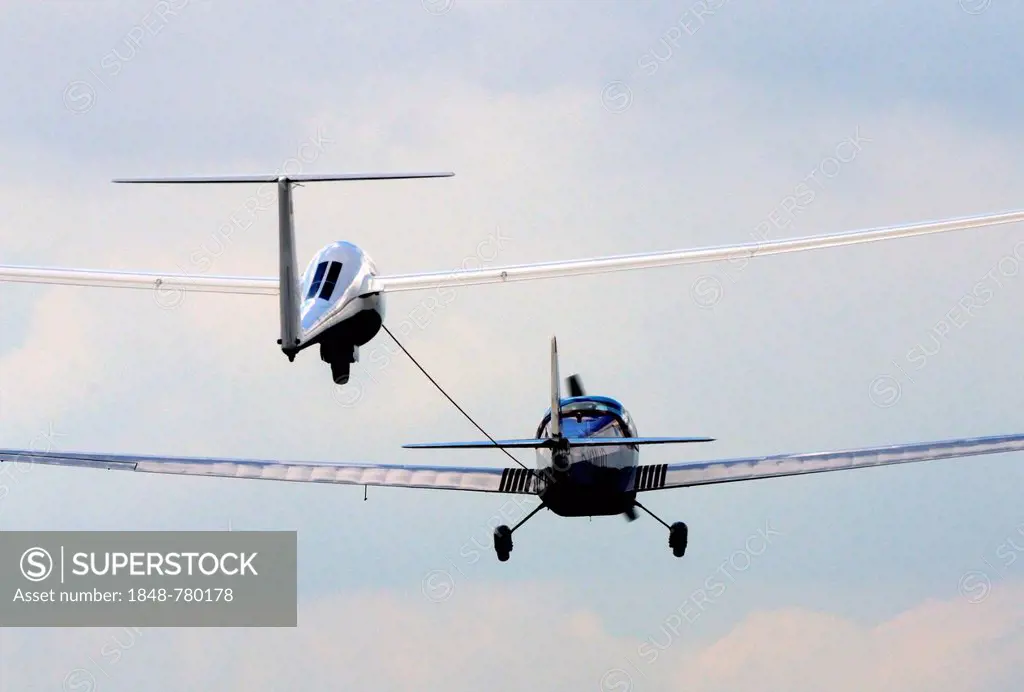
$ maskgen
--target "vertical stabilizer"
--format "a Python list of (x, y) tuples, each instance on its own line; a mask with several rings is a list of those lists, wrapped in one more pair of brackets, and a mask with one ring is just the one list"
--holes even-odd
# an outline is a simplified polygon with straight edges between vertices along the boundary
[(299, 304), (298, 297), (299, 285), (296, 260), (292, 197), (292, 182), (286, 178), (282, 177), (277, 180), (279, 211), (279, 265), (281, 332), (281, 348), (289, 358), (293, 360), (299, 341)]
[(553, 337), (551, 343), (551, 418), (550, 431), (552, 437), (557, 437), (561, 435), (560, 380), (559, 373), (557, 347), (557, 339)]

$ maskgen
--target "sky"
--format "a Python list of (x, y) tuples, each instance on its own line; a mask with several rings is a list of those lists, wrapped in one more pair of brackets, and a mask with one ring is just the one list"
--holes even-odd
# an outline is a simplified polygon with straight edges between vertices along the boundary
[[(835, 4), (810, 2), (494, 0), (320, 1), (270, 5), (208, 0), (0, 1), (0, 139), (7, 164), (0, 168), (0, 263), (256, 276), (276, 275), (276, 218), (256, 213), (225, 235), (253, 192), (242, 187), (121, 187), (111, 178), (154, 175), (453, 170), (451, 179), (305, 186), (295, 191), (297, 242), (303, 258), (336, 239), (355, 242), (388, 274), (787, 238), (1021, 208), (1024, 179), (1019, 27), (1024, 9), (1003, 0)], [(675, 690), (1017, 690), (1024, 684), (1024, 455), (1006, 455), (653, 493), (645, 504), (668, 521), (687, 521), (691, 542), (683, 560), (672, 558), (663, 528), (648, 518), (564, 519), (542, 512), (517, 533), (511, 561), (499, 564), (490, 548), (490, 527), (522, 517), (531, 505), (495, 495), (406, 489), (362, 488), (9, 466), (0, 469), (0, 529), (13, 530), (296, 530), (299, 549), (298, 627), (283, 629), (93, 628), (0, 630), (0, 689), (7, 690), (568, 689), (616, 692)], [(389, 298), (388, 325), (410, 325), (403, 343), (494, 437), (530, 436), (547, 406), (549, 338), (558, 335), (562, 373), (579, 373), (589, 391), (621, 399), (643, 435), (709, 435), (715, 443), (644, 450), (643, 463), (849, 448), (1022, 431), (1024, 227), (1008, 226), (754, 260), (500, 286), (463, 287), (441, 308), (414, 292)], [(178, 455), (505, 466), (496, 453), (401, 450), (402, 443), (479, 437), (383, 334), (365, 347), (347, 388), (337, 389), (314, 351), (289, 363), (277, 348), (278, 310), (272, 297), (186, 294), (180, 302), (146, 291), (0, 284), (0, 446)]]

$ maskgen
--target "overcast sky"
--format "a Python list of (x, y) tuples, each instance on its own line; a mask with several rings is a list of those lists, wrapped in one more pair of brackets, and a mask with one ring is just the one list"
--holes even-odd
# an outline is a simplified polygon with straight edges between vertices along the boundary
[[(218, 233), (253, 193), (245, 188), (118, 187), (107, 182), (118, 176), (453, 169), (454, 179), (302, 187), (295, 194), (300, 255), (342, 238), (361, 245), (385, 273), (449, 269), (467, 262), (518, 263), (799, 236), (1024, 207), (1020, 6), (1001, 0), (832, 3), (707, 0), (613, 2), (424, 0), (275, 3), (272, 9), (208, 0), (76, 2), (0, 2), (1, 263), (265, 276), (276, 274), (276, 218), (266, 212), (225, 240)], [(511, 562), (500, 564), (489, 547), (491, 526), (531, 508), (494, 495), (417, 490), (363, 488), (109, 473), (44, 467), (0, 469), (0, 529), (298, 530), (299, 626), (293, 629), (7, 629), (0, 632), (0, 690), (354, 689), (540, 690), (1018, 690), (1024, 683), (1024, 456), (1015, 454), (651, 494), (649, 508), (691, 528), (686, 558), (672, 558), (663, 528), (649, 519), (536, 517), (517, 534)], [(563, 373), (579, 372), (589, 391), (620, 398), (644, 435), (710, 435), (716, 443), (644, 451), (647, 463), (921, 441), (1024, 431), (1023, 227), (1019, 225), (750, 261), (502, 286), (465, 287), (440, 310), (414, 292), (389, 299), (388, 324), (413, 323), (404, 343), (494, 436), (529, 436), (546, 407), (548, 340), (558, 334)], [(403, 463), (504, 464), (498, 453), (402, 451), (402, 443), (479, 437), (383, 335), (367, 345), (347, 389), (337, 390), (314, 350), (289, 363), (278, 349), (278, 307), (271, 297), (187, 295), (179, 304), (142, 291), (0, 284), (0, 447)]]

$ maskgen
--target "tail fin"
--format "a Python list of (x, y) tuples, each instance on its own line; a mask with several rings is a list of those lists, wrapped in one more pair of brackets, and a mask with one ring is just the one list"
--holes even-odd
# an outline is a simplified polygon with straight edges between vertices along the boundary
[(560, 384), (557, 349), (557, 341), (555, 337), (552, 337), (551, 346), (551, 387), (550, 391), (551, 401), (551, 415), (550, 432), (552, 437), (561, 437), (561, 409)]
[(450, 172), (434, 173), (373, 173), (327, 174), (254, 175), (242, 176), (180, 177), (114, 179), (115, 183), (169, 184), (276, 183), (279, 213), (279, 287), (281, 326), (280, 346), (289, 360), (293, 360), (300, 347), (299, 328), (299, 272), (295, 252), (295, 241), (292, 196), (292, 188), (295, 184), (305, 182), (390, 180), (444, 177), (455, 175)]
[(295, 244), (294, 220), (292, 198), (292, 181), (285, 179), (277, 180), (279, 216), (279, 291), (281, 347), (290, 362), (294, 359), (299, 344), (300, 322), (299, 310), (300, 300), (300, 289)]

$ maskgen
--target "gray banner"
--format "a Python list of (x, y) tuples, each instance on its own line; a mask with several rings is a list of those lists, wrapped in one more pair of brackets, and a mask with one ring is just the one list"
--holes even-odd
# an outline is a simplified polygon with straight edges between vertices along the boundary
[(0, 626), (257, 626), (295, 627), (297, 623), (297, 540), (295, 532), (194, 531), (186, 532), (0, 532)]

